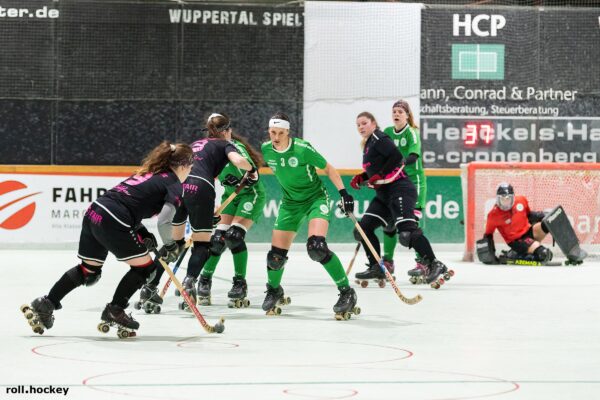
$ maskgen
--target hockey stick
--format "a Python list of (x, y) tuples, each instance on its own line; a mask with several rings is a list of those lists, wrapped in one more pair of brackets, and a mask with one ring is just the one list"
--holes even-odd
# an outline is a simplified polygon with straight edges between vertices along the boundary
[[(179, 257), (172, 271), (174, 275), (175, 274), (179, 268), (188, 250), (191, 246), (193, 242), (190, 240), (188, 240), (185, 245), (185, 247), (182, 253)], [(173, 278), (169, 277), (164, 286), (160, 294), (160, 297), (164, 299), (164, 295), (165, 296), (167, 291), (170, 286), (172, 279)]]
[(155, 254), (160, 263), (184, 298), (186, 302), (200, 323), (207, 333), (222, 333), (224, 330), (224, 319), (222, 316), (220, 319), (214, 326), (209, 325), (197, 308), (195, 303), (189, 296), (166, 262), (161, 258), (156, 248), (152, 244), (145, 240), (146, 247)]
[(363, 240), (377, 261), (380, 267), (385, 274), (388, 281), (392, 286), (400, 300), (409, 305), (413, 305), (421, 301), (422, 299), (421, 295), (418, 295), (413, 298), (408, 298), (403, 295), (398, 287), (389, 271), (384, 267), (381, 257), (379, 256), (352, 212), (347, 212), (348, 215), (354, 223), (355, 227), (360, 234)]
[(235, 198), (247, 185), (245, 179), (243, 179), (240, 184), (236, 187), (235, 191), (229, 195), (227, 199), (215, 210), (214, 215), (217, 216), (221, 214), (222, 212)]
[[(385, 179), (381, 179), (374, 182), (375, 185), (381, 185), (390, 183), (396, 180), (399, 175), (403, 173), (404, 165), (402, 165), (396, 172), (393, 176), (390, 177)], [(362, 183), (371, 188), (373, 188), (373, 184), (366, 182)]]
[(360, 241), (356, 246), (354, 254), (346, 270), (346, 276), (348, 276), (352, 268), (359, 251), (361, 245)]

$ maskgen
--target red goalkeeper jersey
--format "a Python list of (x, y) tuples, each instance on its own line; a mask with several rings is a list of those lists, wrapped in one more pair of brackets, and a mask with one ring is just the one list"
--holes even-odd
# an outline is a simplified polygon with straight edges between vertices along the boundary
[(485, 233), (486, 235), (493, 234), (497, 228), (506, 243), (510, 243), (519, 238), (527, 232), (531, 225), (528, 219), (528, 215), (530, 211), (529, 205), (527, 199), (523, 196), (515, 196), (515, 200), (511, 210), (505, 211), (501, 210), (496, 204), (488, 214)]

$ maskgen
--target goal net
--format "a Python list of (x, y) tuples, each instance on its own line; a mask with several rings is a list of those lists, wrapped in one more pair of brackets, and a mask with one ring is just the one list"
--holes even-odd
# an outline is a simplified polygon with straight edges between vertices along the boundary
[[(528, 200), (531, 209), (535, 211), (549, 210), (560, 204), (565, 210), (583, 248), (589, 251), (598, 251), (600, 242), (600, 164), (590, 163), (490, 163), (474, 162), (461, 165), (461, 176), (465, 222), (465, 246), (463, 260), (473, 261), (476, 241), (483, 237), (487, 215), (495, 203), (497, 186), (504, 181), (513, 185), (516, 195), (524, 195)], [(503, 245), (504, 241), (496, 230), (494, 238), (495, 243)], [(552, 240), (549, 234), (544, 242), (551, 246)]]

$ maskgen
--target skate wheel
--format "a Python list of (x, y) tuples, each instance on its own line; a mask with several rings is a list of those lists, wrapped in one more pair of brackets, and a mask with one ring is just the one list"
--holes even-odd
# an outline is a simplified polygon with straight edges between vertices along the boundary
[(142, 303), (138, 301), (137, 300), (134, 304), (134, 308), (137, 310), (140, 310), (142, 306)]
[(20, 311), (25, 314), (26, 312), (30, 310), (30, 306), (26, 304), (25, 304), (20, 307)]
[(242, 307), (242, 303), (241, 300), (238, 299), (237, 301), (236, 299), (234, 304), (236, 308), (240, 308)]
[(33, 328), (33, 332), (42, 335), (44, 332), (44, 330), (41, 325), (36, 325), (31, 328)]
[(119, 330), (117, 334), (118, 338), (123, 339), (128, 338), (130, 336), (128, 331), (124, 330)]
[(409, 282), (414, 285), (417, 284), (417, 280), (418, 281), (416, 277), (411, 277), (410, 279), (409, 277)]
[(99, 323), (97, 327), (100, 332), (103, 333), (108, 333), (110, 329), (109, 325), (104, 323)]
[(39, 324), (39, 321), (36, 319), (32, 318), (28, 320), (29, 325), (32, 327), (33, 327)]
[(336, 313), (334, 316), (336, 320), (341, 321), (343, 318), (342, 314)]
[(453, 277), (455, 274), (456, 273), (452, 270), (450, 270), (446, 273), (451, 277)]
[(355, 315), (359, 315), (361, 312), (361, 308), (359, 307), (354, 307), (352, 311)]
[(368, 287), (368, 281), (360, 281), (360, 285), (363, 289), (364, 288)]
[(154, 313), (157, 314), (159, 314), (161, 312), (161, 308), (160, 306), (156, 306), (154, 309)]
[(438, 282), (440, 285), (440, 286), (444, 284), (445, 282), (446, 281), (442, 278), (440, 278), (439, 277)]
[(145, 313), (150, 314), (152, 313), (153, 309), (152, 305), (149, 303), (145, 303), (144, 305), (144, 309)]
[(242, 303), (243, 307), (249, 307), (250, 305), (250, 301), (248, 299), (244, 299)]
[(273, 308), (267, 312), (267, 315), (281, 315), (282, 311), (280, 307), (275, 307)]
[(28, 309), (25, 313), (24, 315), (27, 320), (31, 320), (34, 316), (34, 313), (30, 310)]
[(440, 288), (440, 284), (437, 282), (433, 282), (432, 284), (431, 282), (431, 287), (434, 289), (438, 289)]
[(380, 288), (384, 288), (386, 285), (386, 284), (384, 280), (380, 280), (378, 281), (378, 285)]
[(185, 307), (186, 303), (179, 303), (178, 306), (179, 310), (185, 310)]
[(343, 320), (349, 320), (351, 317), (351, 313), (347, 312), (346, 312), (344, 313), (343, 314)]

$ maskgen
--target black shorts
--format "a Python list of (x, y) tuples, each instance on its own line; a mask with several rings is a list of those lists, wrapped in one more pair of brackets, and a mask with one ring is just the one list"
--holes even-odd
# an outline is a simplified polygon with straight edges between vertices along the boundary
[(193, 232), (212, 232), (213, 226), (213, 219), (215, 203), (215, 192), (214, 187), (207, 181), (201, 179), (189, 177), (184, 184), (184, 190), (183, 203), (177, 210), (172, 223), (174, 225), (184, 225), (189, 216), (190, 226)]
[(82, 227), (79, 244), (78, 255), (79, 259), (86, 259), (104, 263), (109, 252), (113, 253), (119, 261), (123, 261), (147, 255), (148, 251), (129, 223), (118, 218), (110, 209), (110, 204), (104, 204), (92, 203), (87, 210), (83, 219)]
[(389, 184), (384, 185), (377, 189), (375, 197), (364, 214), (363, 218), (374, 218), (380, 221), (380, 225), (383, 226), (385, 231), (390, 232), (398, 230), (402, 230), (402, 225), (406, 223), (418, 223), (418, 219), (415, 214), (415, 206), (417, 198), (417, 192), (415, 186), (407, 179), (401, 179)]
[(524, 255), (528, 254), (528, 248), (533, 244), (535, 240), (533, 234), (533, 227), (530, 227), (529, 230), (518, 239), (515, 240), (508, 244), (509, 247), (520, 255)]

